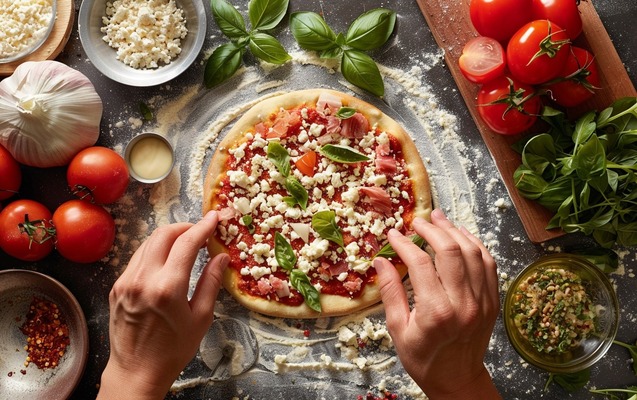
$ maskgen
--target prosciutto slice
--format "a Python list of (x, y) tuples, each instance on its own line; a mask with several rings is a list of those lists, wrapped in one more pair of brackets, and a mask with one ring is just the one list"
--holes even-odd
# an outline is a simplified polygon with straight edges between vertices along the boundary
[(392, 215), (392, 207), (391, 198), (389, 194), (382, 188), (373, 186), (375, 187), (360, 187), (359, 192), (363, 194), (363, 201), (370, 203), (379, 213), (386, 215)]
[(369, 131), (370, 127), (369, 123), (366, 117), (357, 111), (352, 117), (345, 119), (341, 121), (341, 127), (340, 134), (345, 137), (350, 138), (361, 138), (366, 135)]
[(330, 93), (322, 92), (319, 97), (317, 102), (316, 109), (319, 113), (325, 116), (334, 114), (342, 107), (342, 103), (340, 98)]

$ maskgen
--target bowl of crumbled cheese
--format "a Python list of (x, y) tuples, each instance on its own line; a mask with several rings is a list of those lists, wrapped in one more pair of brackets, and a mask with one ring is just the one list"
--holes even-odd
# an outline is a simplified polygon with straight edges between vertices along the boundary
[(589, 367), (602, 358), (610, 347), (618, 330), (619, 310), (617, 298), (611, 283), (608, 278), (598, 267), (581, 257), (569, 254), (555, 254), (542, 257), (521, 271), (508, 288), (503, 309), (505, 328), (510, 341), (517, 352), (528, 362), (545, 370), (556, 373), (574, 373)]
[(143, 87), (158, 85), (167, 82), (184, 72), (199, 55), (205, 38), (207, 25), (205, 9), (201, 0), (84, 0), (80, 7), (78, 21), (79, 36), (83, 47), (88, 57), (97, 69), (112, 80), (132, 86)]
[(56, 15), (57, 0), (0, 0), (0, 63), (7, 63), (19, 60), (34, 52), (45, 43), (54, 27)]

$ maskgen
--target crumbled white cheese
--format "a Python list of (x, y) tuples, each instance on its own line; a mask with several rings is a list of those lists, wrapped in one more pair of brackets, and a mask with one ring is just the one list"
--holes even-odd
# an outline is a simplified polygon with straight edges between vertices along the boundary
[(45, 36), (52, 21), (52, 17), (53, 9), (52, 0), (0, 0), (0, 58), (7, 58), (19, 55), (32, 47)]
[(182, 52), (181, 42), (187, 35), (186, 19), (183, 10), (177, 6), (174, 0), (117, 0), (106, 3), (106, 15), (102, 17), (102, 24), (101, 31), (104, 35), (103, 40), (111, 47), (117, 50), (117, 59), (136, 69), (153, 69), (168, 64)]

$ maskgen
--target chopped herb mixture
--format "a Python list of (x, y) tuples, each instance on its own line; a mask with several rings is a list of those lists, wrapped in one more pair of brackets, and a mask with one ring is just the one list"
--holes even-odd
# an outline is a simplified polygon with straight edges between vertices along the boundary
[(593, 304), (587, 293), (580, 277), (571, 271), (559, 268), (549, 268), (542, 271), (538, 271), (524, 280), (516, 290), (514, 298), (514, 322), (517, 329), (537, 351), (553, 355), (564, 353), (574, 349), (583, 340), (595, 331), (595, 313)]

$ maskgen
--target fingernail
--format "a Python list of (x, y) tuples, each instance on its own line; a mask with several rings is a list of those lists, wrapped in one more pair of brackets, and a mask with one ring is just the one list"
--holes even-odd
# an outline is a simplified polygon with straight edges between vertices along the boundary
[(224, 269), (228, 266), (230, 260), (230, 256), (228, 254), (224, 254), (221, 258), (220, 262), (220, 266)]
[(216, 214), (216, 211), (212, 210), (206, 213), (203, 219), (207, 220), (211, 220), (215, 218)]
[(403, 235), (397, 230), (392, 228), (392, 229), (389, 230), (387, 234), (388, 237), (398, 237)]
[(432, 211), (432, 217), (434, 217), (440, 219), (447, 219), (446, 215), (443, 212), (443, 211), (437, 208)]

